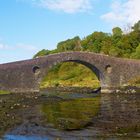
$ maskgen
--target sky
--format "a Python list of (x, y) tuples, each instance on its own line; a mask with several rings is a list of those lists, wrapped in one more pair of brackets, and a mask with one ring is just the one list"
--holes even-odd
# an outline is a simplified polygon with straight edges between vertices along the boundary
[(139, 6), (140, 4), (140, 0), (0, 0), (0, 63), (5, 63), (15, 61), (23, 60), (32, 58), (34, 54), (43, 49), (47, 49), (51, 50), (56, 48), (58, 42), (71, 38), (75, 36), (80, 36), (81, 39), (95, 31), (101, 31), (111, 33), (112, 28), (118, 26), (123, 29), (128, 26), (132, 25), (137, 22), (140, 18), (140, 10)]

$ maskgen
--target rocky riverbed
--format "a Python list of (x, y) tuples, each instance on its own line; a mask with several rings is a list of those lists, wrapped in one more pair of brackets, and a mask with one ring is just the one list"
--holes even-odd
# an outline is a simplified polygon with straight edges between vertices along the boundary
[(58, 92), (54, 91), (44, 91), (40, 93), (33, 93), (27, 94), (23, 93), (21, 94), (17, 94), (1, 95), (0, 98), (0, 133), (1, 137), (5, 140), (11, 140), (10, 137), (14, 140), (16, 140), (20, 137), (25, 137), (25, 139), (36, 136), (36, 137), (40, 137), (48, 139), (78, 139), (82, 138), (87, 139), (91, 139), (101, 137), (117, 137), (123, 136), (134, 139), (140, 138), (140, 101), (140, 94), (136, 93), (120, 93), (108, 94), (110, 93), (102, 94), (96, 94), (82, 93), (72, 92), (74, 93), (66, 92)]

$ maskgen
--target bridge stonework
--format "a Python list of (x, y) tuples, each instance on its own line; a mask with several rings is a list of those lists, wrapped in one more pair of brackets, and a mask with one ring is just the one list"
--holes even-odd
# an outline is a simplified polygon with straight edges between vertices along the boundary
[(59, 63), (64, 62), (68, 62), (70, 61), (80, 63), (88, 67), (89, 68), (96, 74), (100, 81), (102, 90), (103, 89), (116, 88), (118, 88), (126, 84), (131, 80), (137, 78), (135, 77), (140, 77), (140, 61), (138, 60), (124, 59), (119, 58), (111, 57), (104, 55), (86, 52), (67, 52), (63, 53), (60, 53), (46, 56), (38, 58), (10, 63), (0, 65), (0, 90), (7, 90), (13, 92), (38, 92), (40, 83), (45, 75), (46, 75), (51, 67)]

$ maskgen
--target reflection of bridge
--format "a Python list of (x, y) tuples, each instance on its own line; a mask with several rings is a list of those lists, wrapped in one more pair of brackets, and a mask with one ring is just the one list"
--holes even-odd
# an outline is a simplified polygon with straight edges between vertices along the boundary
[(139, 76), (140, 78), (140, 62), (139, 60), (135, 60), (116, 58), (98, 54), (86, 52), (67, 52), (63, 53), (60, 53), (46, 56), (34, 59), (16, 62), (11, 63), (3, 64), (0, 65), (0, 89), (3, 90), (9, 90), (13, 92), (39, 91), (39, 84), (44, 76), (45, 76), (50, 68), (58, 63), (71, 61), (83, 64), (84, 65), (91, 69), (96, 74), (99, 79), (101, 83), (101, 87), (104, 88), (109, 88), (113, 87), (116, 88), (128, 83), (128, 81), (133, 79)]

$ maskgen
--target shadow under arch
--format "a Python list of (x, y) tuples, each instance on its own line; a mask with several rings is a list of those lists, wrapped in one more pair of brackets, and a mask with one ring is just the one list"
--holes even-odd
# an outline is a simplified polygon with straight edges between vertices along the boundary
[(68, 60), (63, 62), (73, 62), (81, 64), (87, 67), (94, 73), (95, 73), (95, 74), (100, 82), (101, 78), (101, 73), (99, 69), (95, 66), (87, 62), (79, 60)]
[(93, 91), (92, 92), (92, 93), (96, 93), (101, 92), (101, 87), (102, 89), (101, 85), (103, 77), (104, 77), (100, 70), (96, 67), (96, 66), (84, 61), (78, 60), (68, 60), (64, 62), (73, 62), (81, 64), (85, 66), (90, 69), (93, 73), (95, 73), (96, 76), (100, 82), (100, 87), (99, 87)]

